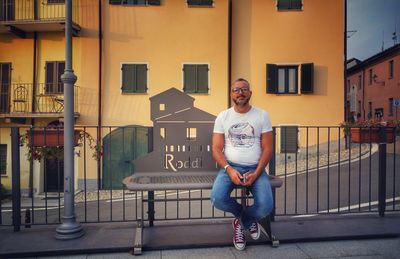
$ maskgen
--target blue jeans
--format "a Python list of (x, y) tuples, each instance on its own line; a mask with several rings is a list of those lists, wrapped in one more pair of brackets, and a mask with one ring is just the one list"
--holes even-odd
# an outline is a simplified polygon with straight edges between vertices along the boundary
[[(240, 219), (242, 226), (248, 230), (252, 223), (256, 222), (269, 214), (273, 208), (273, 203), (272, 192), (268, 177), (265, 171), (260, 175), (252, 185), (248, 187), (254, 198), (254, 204), (244, 209), (241, 204), (238, 203), (236, 199), (231, 197), (231, 193), (235, 187), (240, 187), (233, 183), (224, 169), (221, 169), (218, 173), (213, 185), (211, 195), (211, 202), (213, 206), (223, 211), (232, 213), (235, 217)], [(229, 164), (243, 175), (245, 173), (249, 171), (255, 171), (257, 165), (251, 166), (243, 166), (229, 162)]]

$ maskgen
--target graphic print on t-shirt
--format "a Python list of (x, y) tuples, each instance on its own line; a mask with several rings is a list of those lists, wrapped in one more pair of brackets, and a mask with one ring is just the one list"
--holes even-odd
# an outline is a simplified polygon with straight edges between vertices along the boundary
[(248, 148), (253, 146), (255, 141), (255, 134), (253, 126), (251, 125), (247, 122), (242, 122), (233, 125), (229, 128), (228, 133), (228, 137), (233, 147), (235, 147), (242, 148), (240, 147)]

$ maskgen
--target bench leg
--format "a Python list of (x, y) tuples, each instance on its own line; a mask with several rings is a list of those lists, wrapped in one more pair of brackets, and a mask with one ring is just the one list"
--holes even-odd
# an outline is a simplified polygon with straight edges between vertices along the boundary
[(262, 229), (261, 229), (264, 233), (269, 238), (272, 243), (272, 247), (279, 247), (279, 241), (273, 234), (272, 236), (271, 223), (271, 219), (269, 214), (268, 216), (267, 216), (259, 221), (259, 223), (262, 227)]
[(137, 224), (137, 226), (134, 241), (133, 250), (130, 252), (134, 255), (141, 255), (142, 253), (142, 249), (143, 231), (143, 221), (142, 219), (138, 219)]

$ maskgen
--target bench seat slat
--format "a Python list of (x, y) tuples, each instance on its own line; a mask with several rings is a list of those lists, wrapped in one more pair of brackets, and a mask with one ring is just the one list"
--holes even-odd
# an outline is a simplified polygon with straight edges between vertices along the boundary
[[(201, 189), (211, 189), (216, 176), (216, 172), (183, 172), (169, 173), (163, 172), (141, 173), (139, 172), (125, 178), (123, 182), (129, 190), (136, 191), (146, 191), (169, 190), (184, 189), (182, 190)], [(274, 176), (269, 176), (270, 183), (272, 188), (278, 188), (282, 185), (283, 181), (279, 178)]]

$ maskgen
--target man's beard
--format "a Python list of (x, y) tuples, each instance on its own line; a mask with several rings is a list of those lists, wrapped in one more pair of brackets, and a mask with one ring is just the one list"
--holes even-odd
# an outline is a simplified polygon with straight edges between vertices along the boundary
[(246, 97), (240, 99), (239, 98), (235, 99), (233, 99), (233, 102), (238, 106), (242, 106), (240, 107), (246, 106), (249, 102), (250, 98)]

